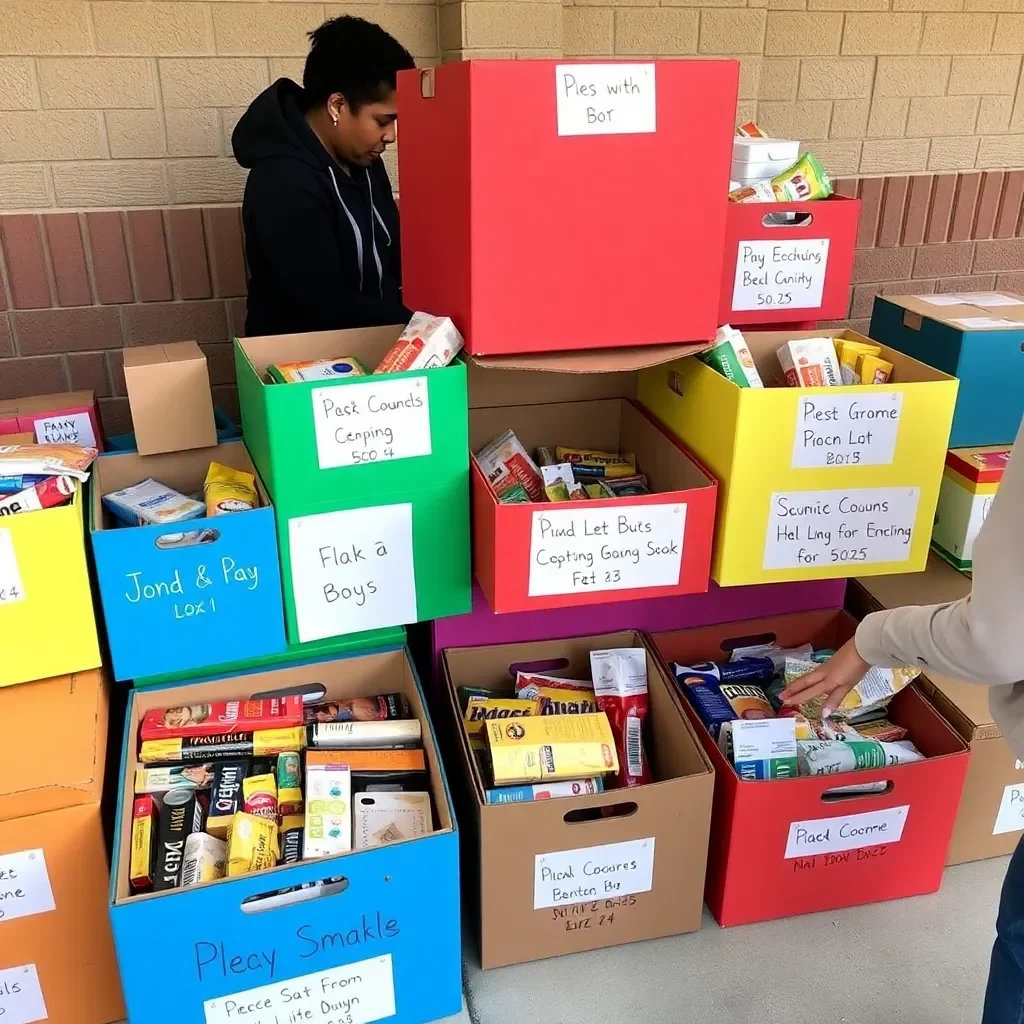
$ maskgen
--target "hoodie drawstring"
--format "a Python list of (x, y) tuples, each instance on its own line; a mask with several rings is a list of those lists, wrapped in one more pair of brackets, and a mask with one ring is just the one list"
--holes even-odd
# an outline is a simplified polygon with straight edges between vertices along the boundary
[[(362, 235), (358, 225), (350, 210), (345, 203), (340, 192), (333, 168), (328, 167), (328, 169), (337, 198), (351, 226), (355, 239), (359, 269), (359, 289), (362, 293), (364, 280), (364, 251)], [(374, 244), (374, 254), (379, 274), (381, 274), (381, 264)]]
[(378, 274), (379, 290), (381, 299), (383, 299), (383, 270), (382, 265), (376, 244), (374, 221), (380, 219), (373, 201), (372, 183), (369, 170), (367, 167), (366, 175), (369, 192), (371, 211), (370, 226), (371, 224), (371, 246)]

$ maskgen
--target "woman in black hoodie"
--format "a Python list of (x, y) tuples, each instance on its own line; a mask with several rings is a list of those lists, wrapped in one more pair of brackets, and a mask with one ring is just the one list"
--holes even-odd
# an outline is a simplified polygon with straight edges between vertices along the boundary
[(310, 35), (312, 45), (304, 67), (303, 88), (286, 78), (277, 81), (254, 100), (233, 131), (232, 142), (235, 157), (249, 172), (242, 209), (249, 271), (246, 334), (252, 336), (406, 323), (410, 314), (402, 305), (398, 213), (381, 155), (396, 140), (396, 73), (415, 67), (410, 53), (378, 25), (347, 15), (327, 21)]

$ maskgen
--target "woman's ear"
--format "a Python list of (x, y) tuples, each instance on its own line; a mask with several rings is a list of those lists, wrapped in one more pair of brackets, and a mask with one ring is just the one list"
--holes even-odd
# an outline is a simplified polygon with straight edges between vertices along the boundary
[(347, 105), (343, 94), (339, 93), (333, 93), (328, 97), (327, 106), (327, 110), (333, 124), (337, 125), (339, 119), (343, 114), (347, 112)]

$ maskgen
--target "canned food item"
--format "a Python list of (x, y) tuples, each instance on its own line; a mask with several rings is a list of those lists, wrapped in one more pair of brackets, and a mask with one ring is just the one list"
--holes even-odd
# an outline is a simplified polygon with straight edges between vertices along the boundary
[(203, 806), (194, 791), (174, 789), (163, 796), (163, 809), (159, 819), (158, 839), (155, 876), (153, 880), (153, 887), (156, 892), (180, 887), (185, 843), (190, 835), (201, 830), (203, 817)]
[(185, 887), (200, 883), (216, 880), (225, 876), (227, 863), (227, 843), (204, 832), (196, 832), (189, 836), (185, 843), (181, 886)]

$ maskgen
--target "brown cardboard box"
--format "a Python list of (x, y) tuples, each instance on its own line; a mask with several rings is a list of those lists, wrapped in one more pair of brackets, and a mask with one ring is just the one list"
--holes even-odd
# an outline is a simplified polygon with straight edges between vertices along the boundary
[[(511, 692), (517, 666), (578, 679), (591, 679), (589, 651), (617, 647), (647, 647), (641, 633), (627, 631), (584, 638), (473, 648), (456, 648), (443, 651), (443, 669), (448, 691), (449, 730), (458, 751), (450, 765), (462, 802), (464, 895), (479, 921), (481, 966), (489, 968), (696, 930), (700, 927), (714, 779), (711, 766), (687, 720), (672, 697), (673, 684), (652, 652), (647, 657), (649, 702), (645, 746), (656, 781), (651, 785), (593, 795), (508, 804), (485, 803), (485, 785), (464, 731), (457, 687), (470, 684), (499, 694)], [(642, 870), (591, 875), (585, 868), (590, 858), (616, 863), (637, 860)], [(555, 905), (551, 874), (568, 866), (574, 870), (561, 887), (566, 897)], [(649, 883), (643, 882), (644, 857), (652, 863)], [(604, 817), (599, 809), (618, 807), (625, 813)], [(610, 844), (625, 844), (616, 851), (595, 851)]]
[[(109, 870), (100, 809), (108, 719), (108, 685), (98, 670), (0, 689), (0, 719), (4, 724), (4, 740), (0, 747), (0, 1013), (14, 1020), (48, 1019), (61, 1024), (101, 1024), (122, 1020), (125, 1015), (107, 908)], [(46, 1008), (40, 1015), (39, 999)]]
[(194, 340), (168, 344), (124, 349), (124, 369), (126, 385), (139, 454), (145, 455), (207, 447), (217, 444), (217, 437), (206, 357)]
[[(957, 864), (1012, 853), (1024, 829), (1024, 763), (1018, 760), (1004, 739), (989, 710), (988, 688), (932, 673), (920, 678), (919, 683), (938, 709), (969, 744), (972, 754), (946, 864)], [(847, 604), (858, 619), (875, 610), (918, 604), (932, 604), (958, 600), (970, 594), (972, 580), (931, 552), (926, 570), (922, 573), (872, 577), (854, 581), (848, 592)]]

